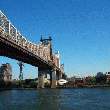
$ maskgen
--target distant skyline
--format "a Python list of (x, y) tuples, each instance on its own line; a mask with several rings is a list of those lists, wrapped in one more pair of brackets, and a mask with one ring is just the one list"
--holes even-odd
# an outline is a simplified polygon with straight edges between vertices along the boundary
[[(95, 76), (97, 72), (102, 72), (107, 73), (105, 72), (110, 71), (109, 65), (110, 61), (110, 42), (109, 44), (110, 38), (110, 1), (108, 0), (87, 0), (89, 1), (83, 0), (84, 1), (78, 0), (52, 0), (54, 1), (48, 0), (40, 0), (42, 1), (30, 0), (25, 1), (19, 0), (20, 1), (14, 0), (1, 0), (0, 5), (0, 9), (23, 36), (30, 41), (35, 42), (33, 43), (39, 44), (40, 42), (41, 34), (43, 39), (44, 38), (49, 38), (49, 33), (52, 38), (52, 44), (53, 52), (56, 53), (59, 49), (60, 55), (60, 61), (62, 65), (64, 62), (64, 67), (65, 72), (68, 77), (77, 76), (81, 77), (91, 75), (91, 76)], [(1, 65), (7, 63), (11, 63), (13, 74), (13, 79), (15, 78), (19, 78), (19, 67), (17, 63), (19, 62), (19, 61), (2, 56), (0, 56), (0, 67)], [(34, 78), (38, 77), (38, 68), (35, 67), (28, 64), (24, 63), (25, 67), (23, 67), (24, 78), (28, 78), (32, 76), (32, 78)]]

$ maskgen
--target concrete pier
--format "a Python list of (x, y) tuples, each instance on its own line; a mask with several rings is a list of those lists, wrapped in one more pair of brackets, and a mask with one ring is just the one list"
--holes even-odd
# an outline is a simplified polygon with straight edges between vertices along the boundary
[(57, 84), (56, 79), (56, 68), (53, 70), (52, 71), (51, 77), (52, 81), (51, 84), (51, 88), (56, 88)]
[(62, 73), (60, 73), (59, 76), (59, 80), (62, 79)]
[(39, 68), (38, 69), (38, 87), (36, 88), (44, 88), (44, 71)]
[(45, 74), (45, 78), (47, 78), (47, 71)]

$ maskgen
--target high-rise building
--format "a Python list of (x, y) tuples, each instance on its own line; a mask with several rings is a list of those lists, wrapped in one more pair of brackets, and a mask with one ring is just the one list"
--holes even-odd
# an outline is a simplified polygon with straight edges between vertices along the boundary
[(10, 63), (5, 63), (7, 64), (2, 64), (2, 66), (0, 68), (0, 80), (7, 81), (12, 81), (12, 66), (10, 66)]

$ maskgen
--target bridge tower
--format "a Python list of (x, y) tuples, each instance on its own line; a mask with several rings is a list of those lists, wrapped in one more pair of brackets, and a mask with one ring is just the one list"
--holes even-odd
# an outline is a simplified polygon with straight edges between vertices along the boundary
[[(50, 76), (51, 86), (51, 88), (56, 88), (56, 69), (54, 66), (52, 70), (45, 69), (38, 67), (38, 88), (41, 87), (39, 88), (44, 88), (44, 74), (46, 79), (47, 78), (47, 74), (51, 75)], [(42, 34), (41, 36), (41, 40), (40, 38), (41, 44), (43, 44), (44, 47), (48, 45), (50, 45), (49, 48), (50, 46), (49, 50), (50, 54), (50, 59), (49, 59), (53, 64), (53, 52), (51, 42), (52, 39), (49, 34), (49, 39), (42, 39)]]

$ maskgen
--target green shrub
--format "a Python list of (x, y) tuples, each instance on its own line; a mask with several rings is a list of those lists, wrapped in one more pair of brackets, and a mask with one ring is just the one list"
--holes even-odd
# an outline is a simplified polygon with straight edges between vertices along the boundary
[(30, 87), (32, 88), (36, 88), (38, 84), (36, 81), (31, 81), (29, 84)]

